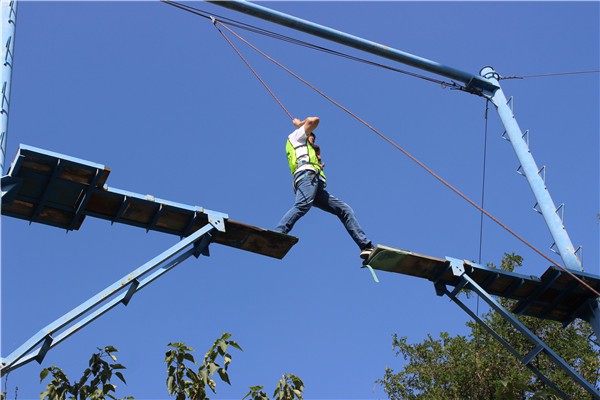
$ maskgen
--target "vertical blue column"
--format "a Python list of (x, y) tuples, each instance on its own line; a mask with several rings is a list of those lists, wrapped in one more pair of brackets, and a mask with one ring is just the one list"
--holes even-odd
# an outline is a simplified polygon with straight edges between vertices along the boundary
[(17, 0), (2, 0), (1, 4), (2, 10), (2, 70), (2, 85), (1, 89), (2, 93), (1, 108), (0, 143), (0, 172), (2, 176), (4, 173), (8, 127), (11, 83), (14, 57), (14, 48), (16, 28)]
[[(0, 144), (0, 176), (4, 176), (4, 167), (5, 161), (9, 114), (10, 94), (14, 54), (14, 47), (16, 27), (16, 17), (17, 7), (16, 0), (1, 0), (1, 10), (2, 42), (0, 45), (2, 49), (2, 71), (1, 96), (2, 94), (1, 107)], [(1, 254), (1, 249), (0, 252), (0, 314), (2, 309), (1, 296), (2, 273)], [(1, 339), (2, 325), (0, 320), (0, 343)], [(0, 355), (2, 354), (0, 344)], [(0, 239), (0, 249), (2, 247)], [(1, 221), (0, 223), (0, 232), (1, 230)]]
[(581, 263), (575, 253), (574, 247), (569, 237), (548, 190), (528, 146), (527, 142), (523, 138), (523, 133), (520, 128), (501, 88), (498, 81), (499, 76), (493, 68), (487, 66), (481, 70), (480, 75), (498, 87), (493, 94), (490, 99), (496, 108), (507, 135), (512, 145), (540, 209), (553, 238), (559, 253), (566, 267), (573, 270), (582, 271)]

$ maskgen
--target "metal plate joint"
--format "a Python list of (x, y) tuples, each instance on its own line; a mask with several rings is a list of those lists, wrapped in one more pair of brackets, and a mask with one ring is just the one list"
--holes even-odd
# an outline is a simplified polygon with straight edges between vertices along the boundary
[(1, 177), (1, 195), (3, 204), (10, 204), (14, 200), (20, 189), (23, 180), (20, 178), (16, 178), (9, 175)]
[(216, 229), (221, 232), (225, 232), (225, 220), (228, 219), (228, 215), (223, 213), (215, 212), (217, 211), (207, 210), (205, 208), (204, 212), (207, 214), (209, 223)]
[(463, 260), (458, 259), (450, 257), (445, 257), (451, 268), (452, 272), (454, 276), (460, 276), (464, 274), (465, 273), (464, 262)]

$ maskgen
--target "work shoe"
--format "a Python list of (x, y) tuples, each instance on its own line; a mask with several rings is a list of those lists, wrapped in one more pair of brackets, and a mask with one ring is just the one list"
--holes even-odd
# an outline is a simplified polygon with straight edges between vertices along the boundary
[(370, 243), (362, 249), (359, 255), (360, 258), (364, 260), (366, 260), (371, 254), (374, 249), (374, 247)]

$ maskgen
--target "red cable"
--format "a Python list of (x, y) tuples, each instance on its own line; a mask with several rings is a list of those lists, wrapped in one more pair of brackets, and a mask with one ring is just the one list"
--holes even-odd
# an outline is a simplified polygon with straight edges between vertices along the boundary
[[(262, 84), (277, 102), (286, 113), (292, 121), (294, 119), (290, 112), (286, 108), (274, 93), (253, 68), (238, 50), (225, 34), (221, 31), (217, 25), (217, 20), (213, 19), (213, 23), (217, 29), (234, 50), (249, 68), (255, 76)], [(223, 25), (226, 29), (230, 29)]]

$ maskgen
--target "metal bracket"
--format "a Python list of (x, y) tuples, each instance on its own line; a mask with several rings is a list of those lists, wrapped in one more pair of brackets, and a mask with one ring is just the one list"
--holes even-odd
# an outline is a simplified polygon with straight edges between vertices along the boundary
[[(16, 6), (15, 0), (11, 0), (9, 4), (10, 10), (8, 18), (9, 23), (13, 23), (14, 25), (16, 18), (16, 11), (15, 4)], [(13, 18), (14, 16), (14, 20)]]
[[(4, 81), (2, 88), (2, 97), (1, 112), (2, 114), (6, 114), (8, 113), (8, 109), (7, 111), (9, 104), (8, 98), (6, 95), (6, 87), (7, 83), (5, 82)], [(5, 109), (5, 102), (7, 106)]]
[(462, 276), (465, 272), (464, 264), (464, 260), (462, 260), (450, 257), (445, 257), (449, 264), (451, 269), (454, 276)]
[(9, 175), (1, 177), (1, 190), (2, 204), (9, 204), (13, 202), (16, 195), (19, 191), (19, 189), (22, 183), (22, 178), (15, 178)]
[(134, 295), (138, 288), (140, 283), (137, 279), (134, 279), (131, 283), (127, 292), (125, 296), (122, 301), (122, 303), (126, 306), (127, 306), (131, 299), (133, 295)]
[(555, 211), (558, 215), (559, 211), (561, 212), (560, 214), (561, 220), (564, 227), (564, 221), (565, 209), (565, 205), (566, 204), (562, 203), (561, 204), (558, 208), (557, 207)]
[(538, 174), (539, 175), (541, 176), (545, 186), (546, 184), (546, 166), (544, 165), (539, 169)]
[[(11, 48), (11, 44), (13, 40), (13, 36), (10, 36), (7, 40), (5, 47), (6, 48), (5, 52), (4, 66), (9, 66), (7, 67), (13, 68), (13, 64), (14, 56), (10, 50)], [(10, 57), (10, 62), (9, 60)]]
[(35, 359), (40, 365), (45, 357), (45, 356), (49, 350), (54, 339), (53, 338), (49, 333), (45, 338), (40, 350), (38, 354), (35, 358)]
[(514, 97), (512, 96), (507, 100), (506, 104), (511, 108), (511, 112), (513, 113), (513, 118), (514, 116)]
[(575, 255), (580, 261), (583, 269), (583, 247), (581, 244), (574, 252)]
[[(489, 71), (482, 75), (483, 78), (488, 79), (493, 78), (497, 80), (500, 80), (500, 75), (495, 71), (490, 68), (492, 67), (487, 67), (487, 68)], [(480, 75), (483, 71), (483, 68), (480, 72)], [(485, 67), (484, 69), (486, 69)]]
[(440, 297), (446, 294), (447, 290), (446, 285), (443, 285), (445, 284), (439, 282), (435, 282), (434, 285), (434, 287), (436, 295)]
[(204, 214), (205, 212), (208, 216), (208, 220), (211, 225), (216, 229), (221, 232), (225, 232), (225, 220), (229, 218), (227, 214), (221, 213), (215, 211), (204, 209)]
[(193, 254), (195, 258), (199, 258), (201, 254), (207, 257), (210, 257), (209, 245), (214, 239), (217, 233), (216, 231), (214, 236), (210, 232), (205, 235), (199, 240), (194, 243), (194, 250)]
[(530, 147), (529, 134), (529, 132), (531, 131), (527, 130), (522, 134), (522, 138), (526, 143), (528, 148)]

